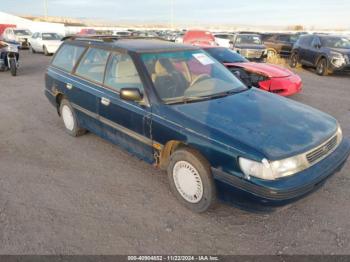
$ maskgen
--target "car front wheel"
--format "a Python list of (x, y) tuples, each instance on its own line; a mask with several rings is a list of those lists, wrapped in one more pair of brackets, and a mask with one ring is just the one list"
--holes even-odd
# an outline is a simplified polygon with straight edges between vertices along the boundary
[(328, 75), (328, 69), (327, 60), (324, 58), (323, 58), (319, 60), (316, 67), (316, 72), (318, 75), (323, 76)]
[(294, 68), (297, 67), (298, 63), (298, 55), (297, 53), (293, 53), (290, 58), (290, 59), (289, 63), (290, 67)]
[(63, 99), (60, 104), (60, 108), (59, 112), (62, 119), (67, 133), (75, 137), (82, 135), (86, 132), (85, 129), (80, 128), (77, 120), (75, 112), (68, 100), (64, 99)]
[(176, 198), (185, 206), (191, 210), (198, 213), (204, 212), (211, 208), (216, 203), (216, 190), (208, 162), (196, 151), (188, 148), (180, 148), (171, 155), (168, 167), (168, 177), (171, 189)]

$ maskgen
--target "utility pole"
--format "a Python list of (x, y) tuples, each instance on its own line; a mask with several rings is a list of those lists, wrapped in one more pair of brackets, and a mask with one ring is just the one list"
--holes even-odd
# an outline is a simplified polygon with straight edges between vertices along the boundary
[(49, 0), (44, 0), (44, 5), (45, 19), (47, 22), (48, 14), (48, 2), (47, 1)]
[(171, 29), (174, 29), (174, 0), (170, 0), (171, 8)]

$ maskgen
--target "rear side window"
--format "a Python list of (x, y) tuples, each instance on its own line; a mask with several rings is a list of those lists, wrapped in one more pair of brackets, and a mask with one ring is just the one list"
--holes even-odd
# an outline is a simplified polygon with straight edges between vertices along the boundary
[(71, 72), (85, 49), (84, 47), (77, 46), (65, 44), (58, 52), (55, 57), (52, 63), (52, 65), (69, 72)]
[(278, 37), (278, 41), (289, 42), (289, 36), (287, 35), (279, 35)]
[(106, 72), (105, 85), (110, 88), (114, 90), (119, 92), (121, 88), (133, 87), (137, 88), (141, 91), (143, 90), (143, 86), (139, 75), (132, 59), (129, 55), (125, 54), (113, 54), (108, 64)]
[(313, 36), (302, 36), (301, 38), (300, 36), (298, 43), (303, 46), (310, 46), (313, 39)]
[(102, 84), (103, 82), (104, 75), (105, 69), (110, 52), (105, 50), (94, 48), (90, 48), (85, 54), (76, 70), (76, 75), (78, 75), (89, 80)]

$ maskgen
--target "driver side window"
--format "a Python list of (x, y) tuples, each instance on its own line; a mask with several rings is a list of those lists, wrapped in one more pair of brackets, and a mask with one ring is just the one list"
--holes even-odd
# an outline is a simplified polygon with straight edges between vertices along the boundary
[(121, 88), (138, 88), (143, 94), (143, 85), (139, 75), (132, 59), (129, 55), (125, 54), (112, 54), (109, 60), (106, 71), (106, 75), (104, 84), (108, 87), (118, 92), (119, 92)]

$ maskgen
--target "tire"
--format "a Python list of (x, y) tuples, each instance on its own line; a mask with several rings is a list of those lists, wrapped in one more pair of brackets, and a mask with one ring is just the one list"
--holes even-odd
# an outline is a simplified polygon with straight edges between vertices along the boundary
[(202, 213), (213, 207), (216, 202), (216, 190), (213, 178), (211, 173), (210, 166), (206, 159), (193, 149), (183, 147), (177, 150), (171, 155), (167, 171), (170, 187), (172, 192), (179, 202), (180, 202), (186, 207), (196, 213)]
[(289, 61), (289, 65), (291, 68), (295, 68), (297, 67), (299, 58), (297, 53), (292, 53), (292, 54)]
[(328, 73), (328, 64), (326, 59), (325, 58), (321, 58), (318, 62), (316, 66), (316, 73), (321, 76), (325, 76), (328, 75), (329, 71)]
[(46, 56), (50, 56), (50, 54), (47, 49), (46, 46), (43, 46), (44, 55)]
[(66, 131), (70, 136), (76, 137), (80, 136), (86, 133), (86, 130), (81, 128), (80, 127), (78, 123), (77, 118), (75, 112), (73, 108), (67, 99), (63, 99), (60, 104), (59, 111), (61, 117)]
[(277, 51), (274, 49), (268, 49), (267, 52), (267, 59), (272, 59), (276, 57), (277, 55)]
[(16, 76), (17, 74), (17, 64), (15, 59), (13, 58), (11, 59), (10, 60), (10, 71), (12, 76)]

